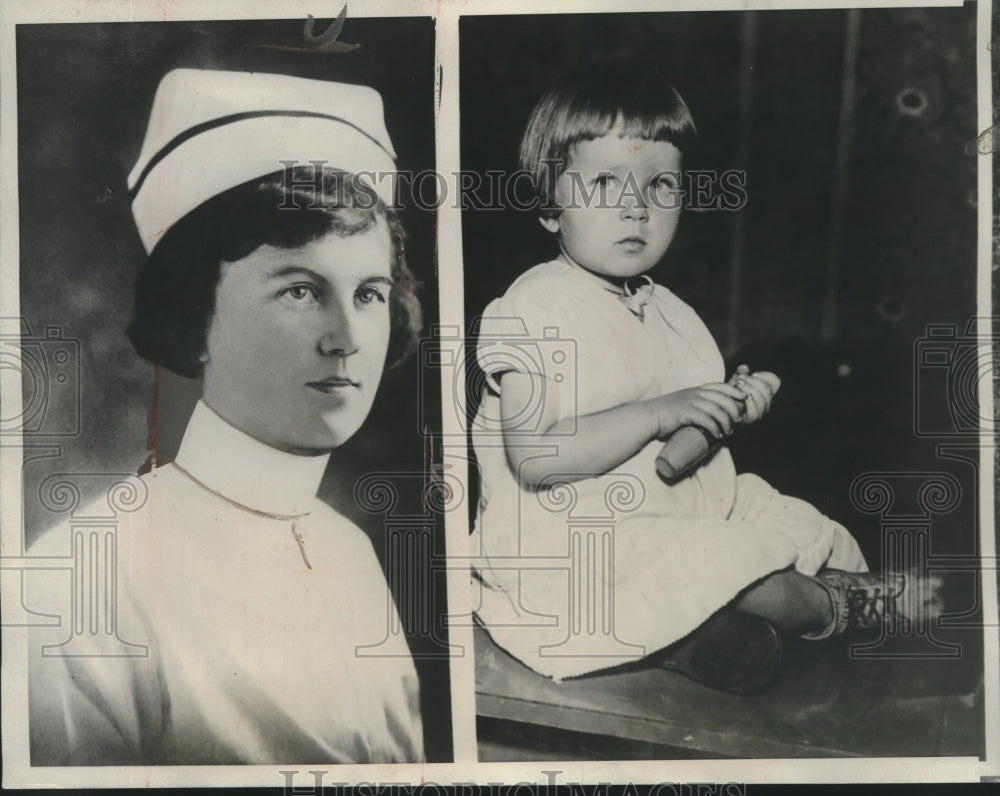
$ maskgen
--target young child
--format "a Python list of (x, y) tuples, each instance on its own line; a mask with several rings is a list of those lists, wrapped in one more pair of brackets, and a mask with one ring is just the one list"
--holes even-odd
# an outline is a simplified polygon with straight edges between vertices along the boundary
[[(751, 643), (774, 629), (818, 639), (878, 624), (901, 608), (901, 594), (914, 591), (904, 576), (869, 574), (861, 550), (846, 529), (801, 500), (781, 495), (755, 474), (737, 474), (724, 438), (766, 416), (781, 382), (774, 374), (741, 368), (727, 383), (719, 348), (694, 310), (647, 275), (670, 247), (680, 216), (682, 155), (696, 135), (691, 115), (677, 91), (633, 63), (606, 63), (581, 71), (542, 97), (530, 119), (520, 147), (521, 167), (535, 175), (542, 225), (559, 239), (559, 256), (528, 270), (487, 307), (481, 322), (477, 356), (488, 383), (472, 434), (481, 470), (482, 494), (472, 545), (482, 594), (477, 615), (497, 643), (534, 670), (557, 679), (591, 672), (669, 648), (682, 671), (708, 684), (737, 692), (766, 685), (754, 667), (772, 667), (773, 659), (754, 661), (730, 652), (736, 673), (717, 663), (729, 633), (742, 632)], [(693, 466), (675, 453), (665, 457), (685, 469), (669, 481), (657, 474), (657, 456), (674, 435), (689, 434), (694, 426), (715, 445)], [(584, 527), (611, 527), (610, 541), (585, 542)], [(698, 638), (715, 648), (698, 650)]]

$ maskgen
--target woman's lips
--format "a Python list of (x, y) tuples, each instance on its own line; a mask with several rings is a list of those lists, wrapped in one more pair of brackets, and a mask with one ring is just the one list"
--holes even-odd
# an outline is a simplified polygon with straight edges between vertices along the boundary
[(349, 389), (359, 387), (360, 383), (350, 379), (341, 377), (333, 377), (320, 381), (310, 382), (306, 385), (318, 391), (329, 394), (337, 394)]

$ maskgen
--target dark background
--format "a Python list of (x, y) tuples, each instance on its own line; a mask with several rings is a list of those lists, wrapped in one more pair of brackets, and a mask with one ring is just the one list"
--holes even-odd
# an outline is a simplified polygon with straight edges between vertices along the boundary
[[(739, 362), (778, 373), (784, 383), (767, 421), (732, 438), (738, 470), (757, 472), (782, 491), (806, 499), (853, 530), (873, 566), (880, 564), (881, 518), (857, 511), (848, 490), (855, 477), (871, 471), (945, 471), (960, 479), (964, 494), (959, 506), (934, 522), (934, 553), (968, 554), (977, 552), (976, 473), (972, 463), (943, 460), (936, 445), (963, 439), (953, 429), (941, 373), (915, 367), (915, 347), (931, 324), (955, 324), (960, 335), (976, 312), (976, 166), (975, 7), (854, 11), (857, 35), (848, 47), (848, 12), (832, 10), (463, 18), (461, 22), (462, 168), (515, 170), (519, 139), (535, 101), (566, 71), (591, 58), (636, 55), (654, 60), (686, 99), (699, 131), (699, 142), (685, 157), (685, 169), (746, 170), (748, 202), (741, 211), (685, 212), (674, 242), (652, 276), (693, 306), (714, 333), (731, 372)], [(531, 212), (464, 210), (463, 221), (467, 329), (474, 329), (474, 318), (523, 271), (558, 254), (557, 243)], [(914, 402), (919, 393), (925, 405), (939, 398), (934, 416), (921, 422), (944, 431), (934, 438), (916, 434)], [(845, 73), (854, 70), (854, 89), (845, 91)]]
[[(361, 44), (354, 52), (327, 54), (264, 48), (262, 44), (302, 49), (304, 20), (30, 25), (17, 27), (21, 311), (34, 339), (44, 337), (46, 327), (57, 326), (65, 339), (79, 340), (79, 408), (53, 392), (37, 434), (26, 435), (25, 520), (27, 542), (60, 519), (38, 502), (38, 486), (49, 473), (136, 472), (148, 457), (155, 370), (135, 355), (124, 333), (131, 313), (134, 276), (145, 257), (130, 214), (125, 178), (137, 158), (156, 85), (165, 73), (176, 66), (271, 72), (370, 85), (381, 92), (399, 167), (416, 171), (434, 168), (434, 23), (431, 18), (349, 19), (339, 40)], [(428, 540), (436, 555), (444, 550), (443, 521), (422, 500), (430, 454), (422, 427), (440, 428), (439, 394), (418, 395), (417, 357), (387, 374), (369, 419), (355, 438), (334, 453), (319, 495), (366, 529), (387, 569), (421, 681), (426, 750), (429, 761), (451, 760), (451, 726), (448, 665), (443, 653), (444, 578), (432, 579), (428, 557), (388, 560), (387, 539), (415, 535)], [(158, 465), (171, 461), (201, 385), (159, 370), (156, 448)], [(409, 265), (423, 285), (422, 299), (427, 326), (438, 319), (434, 213), (411, 208), (404, 211)], [(363, 512), (353, 495), (360, 477), (383, 472), (399, 496), (393, 515)], [(37, 385), (25, 379), (26, 406)], [(79, 433), (72, 433), (72, 413), (79, 417)], [(62, 386), (64, 396), (73, 392), (73, 383)], [(400, 572), (415, 567), (409, 582)], [(315, 32), (321, 34), (327, 23), (318, 21)], [(57, 455), (34, 459), (45, 450)]]

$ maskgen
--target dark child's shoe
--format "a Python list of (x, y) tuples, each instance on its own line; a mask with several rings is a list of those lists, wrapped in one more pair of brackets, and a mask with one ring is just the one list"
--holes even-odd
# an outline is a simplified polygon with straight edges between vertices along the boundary
[(832, 569), (826, 569), (817, 574), (816, 579), (827, 590), (833, 609), (833, 619), (825, 629), (802, 635), (806, 639), (819, 640), (849, 632), (875, 631), (886, 625), (891, 631), (898, 622), (929, 621), (941, 615), (943, 582), (940, 577), (920, 574), (912, 571), (900, 572), (863, 572), (855, 573)]
[(774, 684), (780, 672), (782, 661), (782, 636), (776, 627), (768, 621), (755, 615), (724, 609), (716, 613), (688, 636), (653, 656), (653, 663), (658, 667), (682, 674), (706, 686), (729, 693), (738, 695), (760, 693)]

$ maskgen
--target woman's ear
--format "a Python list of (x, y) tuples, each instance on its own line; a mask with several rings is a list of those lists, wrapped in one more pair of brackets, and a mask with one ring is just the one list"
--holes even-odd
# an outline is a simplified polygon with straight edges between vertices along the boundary
[(209, 360), (209, 355), (207, 351), (203, 351), (198, 358), (199, 362), (203, 364), (207, 363)]
[(558, 217), (540, 217), (539, 221), (543, 228), (552, 233), (557, 233), (559, 230), (559, 221)]

